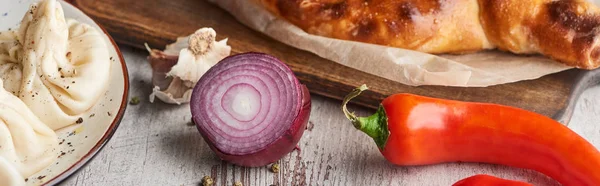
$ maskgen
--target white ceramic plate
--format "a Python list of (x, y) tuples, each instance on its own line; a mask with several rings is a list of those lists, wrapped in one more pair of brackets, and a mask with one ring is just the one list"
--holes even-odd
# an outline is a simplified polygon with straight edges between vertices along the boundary
[[(104, 34), (105, 41), (108, 47), (111, 58), (111, 76), (109, 89), (94, 107), (84, 115), (84, 123), (57, 131), (60, 138), (63, 155), (54, 163), (45, 169), (31, 176), (26, 183), (29, 185), (54, 185), (65, 179), (83, 166), (97, 154), (113, 135), (124, 113), (127, 103), (129, 85), (127, 69), (125, 62), (117, 46), (108, 34), (90, 18), (73, 6), (65, 2), (60, 1), (66, 18), (71, 18), (90, 25), (94, 27)], [(22, 17), (28, 9), (30, 4), (38, 0), (0, 0), (0, 31), (5, 31), (11, 28), (16, 28), (20, 22)]]

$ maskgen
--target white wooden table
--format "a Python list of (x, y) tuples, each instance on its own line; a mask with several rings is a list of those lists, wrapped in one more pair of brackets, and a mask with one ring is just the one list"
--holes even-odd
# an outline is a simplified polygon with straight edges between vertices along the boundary
[[(88, 165), (65, 181), (62, 185), (182, 185), (198, 185), (204, 175), (214, 176), (217, 185), (230, 186), (239, 180), (245, 185), (267, 186), (272, 185), (417, 185), (448, 186), (458, 180), (476, 174), (483, 173), (511, 179), (526, 181), (536, 185), (559, 185), (556, 182), (536, 172), (502, 166), (468, 163), (453, 163), (427, 166), (407, 167), (394, 166), (385, 161), (370, 138), (352, 127), (340, 110), (340, 102), (312, 94), (312, 110), (309, 126), (299, 144), (302, 150), (292, 152), (280, 160), (281, 170), (278, 174), (270, 172), (267, 167), (247, 168), (230, 165), (219, 160), (205, 143), (194, 126), (190, 125), (189, 105), (169, 105), (161, 102), (149, 103), (148, 98), (152, 88), (150, 67), (146, 61), (147, 52), (123, 47), (122, 51), (129, 68), (131, 83), (130, 97), (137, 96), (142, 100), (140, 104), (129, 106), (117, 132), (103, 150)], [(580, 98), (569, 127), (587, 139), (597, 147), (600, 147), (600, 85), (586, 91)], [(349, 107), (360, 115), (368, 115), (367, 110), (355, 107)]]

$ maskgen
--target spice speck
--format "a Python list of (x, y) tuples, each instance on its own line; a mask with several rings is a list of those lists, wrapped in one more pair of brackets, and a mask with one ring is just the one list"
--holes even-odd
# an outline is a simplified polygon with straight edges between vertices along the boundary
[(130, 103), (132, 105), (136, 105), (140, 103), (140, 101), (139, 97), (135, 96), (131, 98)]
[(213, 179), (209, 176), (204, 176), (202, 179), (202, 186), (212, 186), (214, 183)]
[(271, 165), (271, 171), (274, 173), (278, 173), (280, 168), (278, 163), (275, 163)]
[(76, 124), (80, 124), (83, 123), (83, 118), (81, 117), (80, 116), (76, 122)]

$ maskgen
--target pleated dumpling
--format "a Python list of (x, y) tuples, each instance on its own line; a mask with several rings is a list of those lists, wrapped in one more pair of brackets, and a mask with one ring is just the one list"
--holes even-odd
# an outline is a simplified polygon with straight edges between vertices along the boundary
[(48, 166), (55, 161), (58, 156), (59, 151), (58, 140), (56, 133), (42, 122), (30, 110), (21, 100), (4, 89), (0, 78), (0, 185), (17, 185), (21, 184), (25, 177), (28, 177)]
[(19, 172), (13, 164), (9, 162), (6, 158), (0, 156), (0, 184), (4, 186), (20, 186), (25, 185), (25, 182), (23, 178)]
[(22, 70), (20, 62), (20, 52), (23, 50), (17, 40), (17, 35), (15, 31), (5, 31), (0, 33), (0, 79), (4, 79), (4, 88), (8, 91), (16, 95), (20, 88), (21, 82)]
[(56, 130), (74, 124), (78, 118), (92, 107), (105, 92), (108, 86), (110, 62), (108, 50), (102, 34), (94, 28), (86, 24), (80, 23), (74, 20), (65, 20), (62, 8), (56, 0), (45, 0), (32, 6), (21, 22), (17, 37), (22, 49), (21, 60), (23, 71), (19, 94), (20, 99), (50, 128)]

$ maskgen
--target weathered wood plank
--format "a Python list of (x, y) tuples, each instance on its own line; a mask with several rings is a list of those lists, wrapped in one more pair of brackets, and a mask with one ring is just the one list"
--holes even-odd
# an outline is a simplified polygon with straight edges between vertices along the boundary
[[(219, 186), (231, 186), (236, 181), (241, 181), (246, 185), (268, 186), (272, 184), (277, 185), (395, 185), (418, 186), (422, 185), (447, 186), (462, 178), (481, 173), (486, 173), (506, 178), (527, 181), (536, 185), (558, 185), (543, 175), (534, 172), (501, 166), (467, 163), (452, 163), (428, 166), (408, 167), (395, 166), (388, 163), (382, 158), (371, 140), (365, 135), (355, 130), (345, 119), (339, 108), (340, 101), (313, 95), (313, 109), (308, 128), (299, 145), (302, 151), (295, 151), (280, 160), (282, 170), (277, 174), (270, 172), (267, 167), (245, 168), (231, 165), (217, 159), (204, 142), (194, 126), (187, 125), (190, 120), (189, 105), (174, 106), (161, 103), (149, 103), (147, 98), (153, 87), (149, 84), (150, 68), (145, 59), (145, 51), (122, 48), (129, 67), (131, 79), (131, 96), (139, 96), (142, 100), (142, 104), (128, 107), (126, 115), (112, 140), (86, 167), (63, 183), (68, 186), (109, 185), (197, 185), (204, 175), (214, 176)], [(600, 87), (596, 86), (583, 94), (575, 110), (573, 119), (569, 126), (596, 146), (600, 148)], [(350, 108), (365, 116), (371, 111), (354, 106)]]

